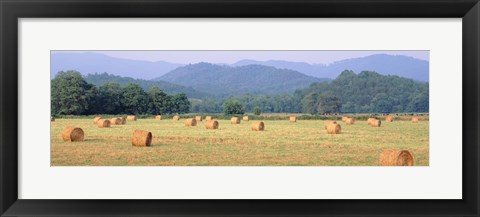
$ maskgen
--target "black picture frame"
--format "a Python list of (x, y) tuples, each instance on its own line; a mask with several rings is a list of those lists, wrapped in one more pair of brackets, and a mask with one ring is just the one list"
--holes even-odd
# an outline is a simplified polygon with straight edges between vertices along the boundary
[[(90, 0), (0, 0), (1, 37), (0, 60), (1, 71), (0, 78), (0, 213), (4, 216), (479, 216), (479, 151), (478, 147), (479, 89), (479, 64), (480, 5), (477, 0), (279, 0), (141, 0), (96, 1)], [(212, 17), (216, 18), (237, 17), (247, 17), (270, 18), (293, 17), (309, 18), (316, 17), (358, 17), (381, 18), (399, 17), (414, 18), (462, 18), (463, 62), (462, 83), (463, 119), (463, 200), (457, 200), (32, 200), (18, 199), (18, 87), (18, 18), (71, 18), (73, 17), (108, 18), (127, 17)]]

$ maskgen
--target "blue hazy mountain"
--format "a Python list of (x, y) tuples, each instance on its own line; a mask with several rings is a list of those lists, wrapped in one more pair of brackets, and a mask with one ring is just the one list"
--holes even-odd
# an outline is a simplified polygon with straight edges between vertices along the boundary
[(184, 86), (191, 87), (197, 90), (219, 96), (226, 96), (237, 95), (246, 93), (259, 94), (268, 94), (291, 93), (298, 89), (305, 88), (315, 82), (325, 81), (330, 79), (325, 79), (312, 77), (293, 70), (285, 69), (278, 69), (274, 67), (259, 65), (250, 65), (234, 67), (223, 65), (218, 65), (207, 63), (198, 63), (180, 67), (156, 79)]
[(155, 61), (157, 62), (135, 60), (111, 57), (103, 54), (88, 52), (84, 53), (53, 53), (51, 56), (51, 67), (50, 71), (52, 79), (58, 71), (75, 70), (81, 72), (83, 75), (106, 72), (107, 73), (124, 77), (129, 77), (137, 79), (152, 79), (161, 76), (170, 71), (183, 65), (161, 61)]
[(300, 62), (294, 62), (274, 60), (266, 61), (244, 60), (239, 61), (233, 64), (233, 66), (242, 66), (254, 64), (269, 66), (284, 69), (294, 70), (313, 77), (335, 79), (343, 70), (351, 70), (358, 73), (362, 71), (375, 71), (384, 75), (395, 75), (420, 81), (429, 82), (429, 62), (427, 61), (401, 55), (377, 54), (359, 58), (346, 59), (326, 65), (320, 64), (311, 64)]

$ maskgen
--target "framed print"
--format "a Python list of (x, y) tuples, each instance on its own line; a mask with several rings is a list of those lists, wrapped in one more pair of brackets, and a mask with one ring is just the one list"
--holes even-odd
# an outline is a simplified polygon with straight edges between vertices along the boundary
[(365, 215), (416, 216), (478, 216), (478, 99), (479, 1), (321, 1), (147, 1), (6, 1), (1, 1), (1, 88), (0, 109), (1, 131), (0, 210), (3, 216), (83, 216), (104, 215), (123, 216), (152, 215), (156, 216), (265, 215), (318, 216)]

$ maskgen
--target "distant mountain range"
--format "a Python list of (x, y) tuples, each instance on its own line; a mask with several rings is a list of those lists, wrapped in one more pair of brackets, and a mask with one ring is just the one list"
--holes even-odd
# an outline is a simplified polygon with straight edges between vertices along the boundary
[(112, 57), (102, 54), (90, 52), (84, 53), (53, 53), (51, 56), (51, 67), (50, 71), (52, 79), (58, 71), (75, 70), (81, 72), (83, 75), (106, 72), (107, 73), (125, 77), (129, 77), (139, 79), (152, 79), (160, 76), (182, 65), (178, 64), (161, 61), (156, 61), (156, 62), (136, 60), (126, 59)]
[(305, 88), (315, 82), (327, 81), (330, 79), (317, 78), (305, 75), (296, 71), (285, 69), (278, 69), (270, 66), (254, 65), (239, 66), (237, 67), (216, 65), (208, 63), (199, 63), (184, 66), (176, 69), (156, 79), (193, 88), (197, 90), (219, 96), (226, 96), (237, 95), (246, 93), (259, 94), (293, 93), (296, 89)]
[(351, 70), (357, 73), (364, 71), (374, 71), (384, 75), (396, 75), (401, 77), (410, 78), (418, 81), (429, 82), (429, 62), (424, 60), (416, 59), (411, 57), (399, 55), (376, 54), (365, 57), (342, 60), (328, 65), (318, 64), (310, 64), (302, 62), (294, 62), (274, 60), (266, 61), (244, 60), (239, 61), (233, 64), (233, 66), (242, 66), (256, 64), (275, 67), (281, 69), (291, 69), (305, 74), (310, 76), (334, 79), (344, 70)]
[[(247, 60), (242, 60), (230, 65), (231, 66), (261, 65), (274, 67), (280, 69), (288, 69), (296, 71), (312, 77), (335, 79), (343, 70), (351, 70), (357, 73), (364, 71), (375, 71), (384, 75), (395, 75), (420, 81), (429, 81), (429, 62), (424, 60), (416, 59), (411, 57), (398, 55), (378, 54), (359, 58), (347, 59), (326, 65), (320, 64), (312, 64), (301, 62), (294, 62), (278, 60), (263, 61)], [(106, 72), (111, 74), (139, 79), (144, 79), (148, 80), (160, 77), (173, 70), (185, 65), (160, 61), (155, 62), (125, 59), (112, 57), (102, 54), (89, 52), (83, 53), (55, 53), (51, 55), (51, 77), (53, 78), (58, 71), (65, 70), (76, 70), (85, 75), (89, 74)]]

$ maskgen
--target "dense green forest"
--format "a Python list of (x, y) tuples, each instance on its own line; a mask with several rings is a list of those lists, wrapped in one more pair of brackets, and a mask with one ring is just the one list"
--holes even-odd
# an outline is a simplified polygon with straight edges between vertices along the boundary
[(122, 87), (119, 83), (113, 82), (106, 83), (100, 86), (89, 83), (76, 71), (60, 71), (51, 82), (51, 116), (64, 115), (112, 114), (160, 114), (187, 113), (190, 109), (190, 103), (185, 93), (173, 95), (168, 94), (156, 86), (149, 87), (146, 92), (139, 84), (131, 83)]

